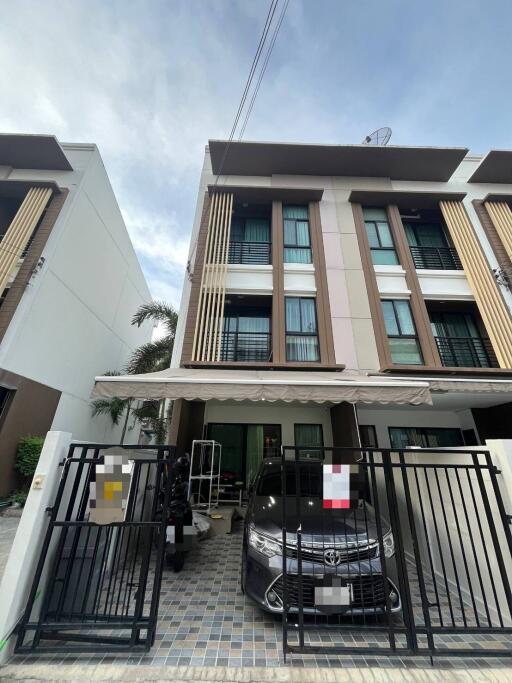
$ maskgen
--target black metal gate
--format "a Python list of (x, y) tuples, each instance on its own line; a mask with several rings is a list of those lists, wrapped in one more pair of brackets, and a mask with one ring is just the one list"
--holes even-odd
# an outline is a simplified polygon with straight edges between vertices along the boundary
[(91, 510), (91, 483), (96, 481), (98, 464), (104, 464), (103, 450), (112, 446), (94, 444), (73, 444), (65, 461), (54, 504), (48, 511), (50, 519), (25, 612), (18, 628), (16, 652), (49, 651), (67, 652), (148, 650), (154, 642), (164, 555), (169, 476), (169, 469), (173, 463), (171, 447), (123, 446), (123, 457), (129, 473), (129, 488), (123, 521), (101, 525), (89, 521)]
[(396, 451), (372, 449), (282, 447), (282, 475), (283, 555), (282, 574), (273, 586), (273, 599), (283, 604), (283, 652), (330, 656), (340, 654), (381, 655), (511, 656), (512, 652), (512, 596), (509, 578), (512, 567), (512, 538), (498, 480), (500, 474), (487, 451), (450, 449), (409, 449)]

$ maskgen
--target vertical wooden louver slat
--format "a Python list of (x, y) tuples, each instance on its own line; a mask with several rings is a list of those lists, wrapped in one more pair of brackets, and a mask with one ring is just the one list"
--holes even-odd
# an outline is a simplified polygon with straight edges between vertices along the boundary
[(512, 319), (508, 308), (502, 296), (472, 225), (462, 203), (454, 201), (440, 201), (440, 207), (463, 266), (465, 273), (474, 296), (480, 313), (501, 368), (512, 368), (512, 346), (509, 342), (512, 338)]
[(45, 187), (34, 187), (29, 190), (11, 223), (0, 245), (0, 294), (4, 291), (15, 268), (32, 235), (51, 196), (53, 189)]
[(222, 334), (222, 325), (225, 294), (231, 216), (233, 201), (233, 195), (229, 193), (217, 192), (212, 197), (202, 274), (192, 353), (192, 361), (211, 361), (218, 360), (220, 356), (220, 338)]
[(500, 238), (509, 258), (512, 260), (512, 211), (507, 203), (503, 202), (485, 202), (484, 205)]
[(231, 194), (229, 198), (228, 210), (226, 218), (226, 226), (224, 246), (224, 251), (222, 259), (223, 277), (220, 305), (219, 328), (218, 332), (216, 335), (216, 360), (219, 361), (221, 356), (221, 340), (223, 329), (225, 297), (228, 262), (229, 245), (231, 229), (231, 221), (233, 206), (233, 195)]

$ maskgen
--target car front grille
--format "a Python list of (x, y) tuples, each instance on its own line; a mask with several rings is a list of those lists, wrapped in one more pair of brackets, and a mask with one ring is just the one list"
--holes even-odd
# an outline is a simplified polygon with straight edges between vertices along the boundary
[[(375, 558), (378, 554), (378, 544), (364, 547), (355, 547), (347, 549), (343, 549), (337, 548), (341, 556), (341, 560), (339, 564), (355, 563)], [(304, 561), (318, 562), (324, 564), (324, 552), (332, 548), (332, 546), (326, 545), (323, 547), (313, 547), (301, 544), (301, 559)], [(288, 546), (286, 554), (288, 558), (298, 559), (298, 552), (297, 548)]]
[[(361, 609), (386, 608), (386, 584), (381, 574), (373, 575), (369, 574), (347, 579), (347, 584), (352, 583), (353, 599), (350, 609)], [(318, 578), (310, 575), (302, 575), (303, 609), (315, 609), (314, 590)], [(286, 578), (289, 608), (297, 608), (299, 604), (299, 576), (289, 574)], [(272, 587), (282, 601), (284, 590), (283, 579), (281, 575), (274, 583)], [(387, 588), (387, 594), (391, 593), (392, 587), (388, 581)]]

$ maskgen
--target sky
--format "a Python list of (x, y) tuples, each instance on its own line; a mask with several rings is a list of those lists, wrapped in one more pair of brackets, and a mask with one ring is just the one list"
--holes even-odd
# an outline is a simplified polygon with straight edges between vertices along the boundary
[[(0, 0), (0, 133), (52, 133), (64, 142), (95, 142), (98, 146), (153, 296), (178, 307), (204, 152), (208, 139), (228, 137), (271, 0)], [(370, 132), (385, 125), (393, 128), (392, 144), (468, 146), (475, 153), (512, 146), (510, 77), (512, 72), (511, 30), (512, 2), (506, 0), (290, 0), (288, 10), (243, 139), (253, 140), (358, 144)]]

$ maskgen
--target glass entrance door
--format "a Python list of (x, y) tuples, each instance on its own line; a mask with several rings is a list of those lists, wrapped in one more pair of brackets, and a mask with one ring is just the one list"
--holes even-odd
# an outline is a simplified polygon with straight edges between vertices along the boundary
[(218, 423), (210, 423), (207, 430), (208, 438), (218, 441), (222, 446), (221, 471), (233, 473), (237, 479), (244, 482), (246, 489), (252, 483), (263, 458), (280, 455), (281, 437), (281, 425), (275, 425)]

